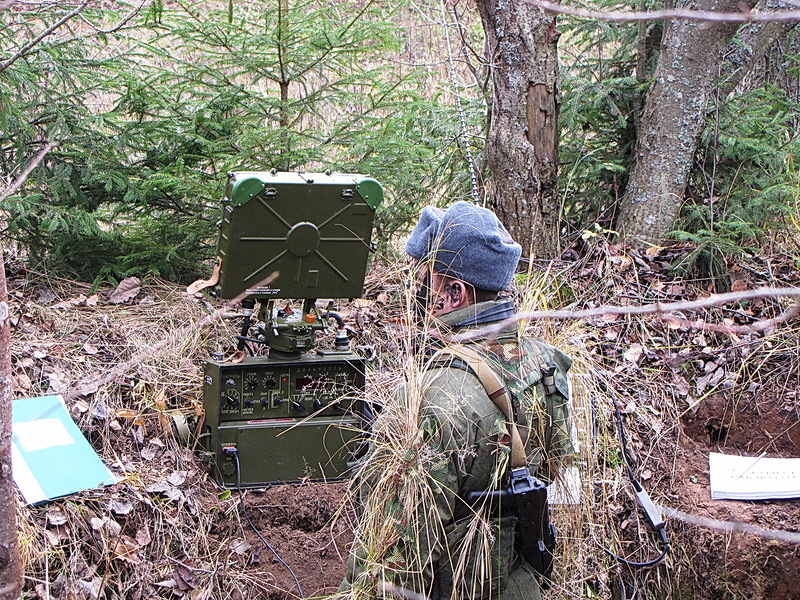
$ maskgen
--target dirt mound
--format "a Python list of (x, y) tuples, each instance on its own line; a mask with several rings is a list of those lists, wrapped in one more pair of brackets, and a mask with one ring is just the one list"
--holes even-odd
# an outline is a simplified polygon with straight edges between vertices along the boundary
[[(768, 530), (800, 532), (799, 500), (745, 502), (710, 499), (709, 485), (709, 452), (749, 456), (800, 457), (800, 411), (795, 390), (800, 386), (800, 357), (797, 344), (799, 327), (796, 322), (766, 333), (744, 333), (736, 326), (776, 317), (790, 305), (775, 300), (735, 302), (716, 308), (680, 313), (677, 320), (656, 318), (624, 319), (611, 316), (593, 320), (589, 336), (599, 369), (595, 376), (603, 380), (601, 398), (596, 402), (607, 432), (613, 422), (609, 401), (624, 407), (635, 472), (656, 502), (704, 522), (703, 528), (670, 519), (667, 527), (673, 547), (663, 567), (645, 570), (617, 566), (617, 574), (610, 582), (598, 581), (595, 586), (628, 597), (640, 590), (656, 590), (654, 597), (785, 599), (799, 598), (800, 553), (797, 546), (766, 537), (719, 531), (715, 526), (741, 530), (749, 524)], [(692, 282), (672, 276), (664, 259), (677, 249), (640, 254), (606, 246), (607, 259), (583, 273), (590, 280), (602, 266), (605, 288), (617, 291), (616, 298), (640, 304), (698, 299), (708, 294), (711, 281)], [(630, 484), (612, 477), (619, 467), (614, 438), (607, 445), (602, 477), (612, 479), (625, 490), (614, 499), (607, 485), (603, 487), (601, 505), (608, 507), (602, 521), (612, 516), (613, 528), (604, 528), (608, 539), (618, 535), (617, 545), (631, 561), (655, 556), (655, 542), (630, 496)], [(785, 257), (774, 257), (732, 270), (734, 289), (798, 286), (798, 272)]]

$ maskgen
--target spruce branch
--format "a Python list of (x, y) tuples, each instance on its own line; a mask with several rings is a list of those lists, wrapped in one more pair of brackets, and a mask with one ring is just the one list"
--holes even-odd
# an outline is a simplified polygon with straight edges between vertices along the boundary
[(20, 58), (27, 54), (45, 38), (53, 33), (68, 21), (79, 14), (87, 7), (91, 0), (84, 0), (78, 7), (60, 19), (22, 47), (11, 57), (4, 62), (0, 64), (0, 73), (1, 73), (16, 62)]

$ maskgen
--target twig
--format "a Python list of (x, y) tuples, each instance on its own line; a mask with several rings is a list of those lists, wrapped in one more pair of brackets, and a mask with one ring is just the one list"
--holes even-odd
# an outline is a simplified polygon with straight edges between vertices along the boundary
[[(776, 318), (748, 325), (734, 326), (718, 326), (720, 331), (742, 333), (758, 333), (776, 324), (794, 317), (800, 311), (800, 288), (760, 288), (755, 290), (712, 295), (699, 300), (649, 304), (640, 306), (604, 306), (593, 309), (578, 310), (532, 311), (519, 313), (510, 318), (487, 327), (454, 335), (448, 335), (430, 331), (430, 334), (451, 343), (457, 343), (474, 339), (494, 336), (509, 326), (524, 320), (555, 319), (559, 320), (572, 319), (576, 320), (607, 315), (640, 315), (655, 314), (667, 319), (679, 319), (670, 313), (700, 309), (727, 303), (764, 298), (770, 298), (787, 296), (799, 299), (797, 303)], [(688, 325), (693, 325), (688, 321), (683, 322)]]
[(750, 535), (754, 535), (768, 539), (786, 542), (794, 544), (800, 544), (800, 533), (781, 530), (767, 529), (753, 524), (736, 521), (729, 521), (714, 519), (686, 513), (676, 509), (667, 507), (660, 507), (662, 512), (666, 516), (689, 524), (731, 533), (740, 533)]
[(80, 13), (89, 4), (91, 0), (84, 0), (83, 3), (74, 10), (63, 17), (55, 23), (46, 29), (35, 38), (26, 44), (14, 55), (0, 65), (0, 73), (12, 65), (20, 58), (26, 54), (46, 37), (51, 34), (69, 20)]
[(800, 21), (800, 11), (786, 11), (756, 12), (747, 10), (739, 12), (721, 12), (680, 9), (668, 9), (648, 11), (601, 11), (586, 9), (559, 4), (545, 0), (521, 0), (522, 2), (536, 6), (548, 12), (582, 18), (620, 22), (673, 19), (713, 22), (760, 22), (783, 21)]
[(121, 19), (119, 23), (110, 29), (102, 29), (96, 26), (83, 16), (80, 16), (81, 20), (91, 27), (96, 33), (103, 34), (108, 34), (116, 32), (126, 25), (131, 19), (139, 13), (148, 0), (143, 0), (139, 6), (133, 8), (129, 14)]
[(194, 567), (190, 566), (185, 563), (171, 557), (165, 554), (165, 556), (168, 560), (176, 564), (192, 571), (205, 573), (214, 575), (218, 571), (214, 570), (215, 571)]
[(51, 150), (58, 145), (58, 142), (49, 142), (41, 149), (16, 180), (16, 181), (0, 194), (0, 201), (4, 200), (19, 190), (35, 167), (40, 163), (49, 152)]
[(740, 334), (759, 333), (770, 329), (779, 324), (790, 320), (797, 316), (800, 311), (800, 300), (785, 311), (776, 317), (766, 320), (758, 321), (750, 325), (722, 325), (706, 323), (699, 321), (689, 321), (680, 317), (664, 316), (664, 320), (686, 327), (696, 330), (711, 332)]

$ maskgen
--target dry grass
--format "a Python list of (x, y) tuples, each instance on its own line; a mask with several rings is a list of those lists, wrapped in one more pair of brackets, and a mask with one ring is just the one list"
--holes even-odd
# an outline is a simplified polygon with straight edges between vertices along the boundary
[[(137, 299), (137, 304), (110, 306), (101, 300), (95, 305), (88, 287), (70, 282), (42, 279), (19, 283), (12, 293), (19, 301), (20, 321), (12, 341), (19, 393), (29, 396), (67, 392), (72, 383), (92, 381), (121, 362), (170, 336), (169, 343), (115, 382), (71, 404), (71, 412), (85, 434), (121, 482), (109, 488), (87, 492), (36, 509), (19, 508), (21, 548), (27, 584), (42, 597), (136, 597), (134, 590), (154, 580), (170, 583), (179, 562), (193, 564), (186, 572), (193, 575), (195, 588), (209, 590), (213, 597), (225, 597), (218, 571), (229, 560), (226, 545), (209, 535), (217, 526), (214, 513), (235, 514), (233, 500), (220, 500), (214, 487), (201, 481), (201, 468), (192, 453), (174, 437), (171, 416), (176, 413), (195, 414), (202, 405), (198, 366), (219, 334), (228, 334), (226, 326), (196, 328), (205, 310), (178, 289), (162, 282), (152, 282)], [(81, 294), (90, 300), (60, 308), (51, 308), (61, 302), (79, 298)]]

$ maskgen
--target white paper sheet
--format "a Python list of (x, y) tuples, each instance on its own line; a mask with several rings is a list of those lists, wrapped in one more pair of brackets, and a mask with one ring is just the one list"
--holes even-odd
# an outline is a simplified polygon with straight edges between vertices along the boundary
[(771, 458), (762, 456), (736, 456), (710, 452), (709, 459), (710, 485), (712, 499), (735, 499), (748, 500), (793, 498), (800, 497), (800, 458)]

